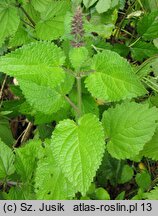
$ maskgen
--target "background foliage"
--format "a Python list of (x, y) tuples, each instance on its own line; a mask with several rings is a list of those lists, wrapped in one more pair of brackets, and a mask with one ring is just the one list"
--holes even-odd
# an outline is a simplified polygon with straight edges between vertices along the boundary
[(1, 0), (0, 5), (0, 137), (0, 198), (13, 200), (22, 199), (101, 199), (105, 200), (114, 199), (118, 200), (125, 199), (158, 199), (158, 90), (158, 0), (152, 0), (40, 0)]

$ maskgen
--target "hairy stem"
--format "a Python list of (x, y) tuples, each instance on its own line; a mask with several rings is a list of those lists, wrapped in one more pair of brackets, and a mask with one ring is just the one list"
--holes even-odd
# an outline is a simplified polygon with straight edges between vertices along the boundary
[(80, 118), (82, 114), (82, 97), (81, 82), (81, 77), (79, 76), (77, 77), (76, 78), (77, 82), (77, 86), (78, 100), (78, 107), (79, 111), (78, 118)]

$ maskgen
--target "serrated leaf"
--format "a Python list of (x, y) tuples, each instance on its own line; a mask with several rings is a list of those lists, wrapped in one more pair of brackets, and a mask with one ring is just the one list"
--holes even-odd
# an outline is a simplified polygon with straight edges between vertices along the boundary
[(147, 143), (145, 145), (142, 151), (141, 150), (141, 155), (145, 156), (152, 159), (152, 160), (156, 160), (157, 162), (158, 158), (158, 129), (157, 129), (154, 135), (151, 140)]
[(144, 198), (147, 198), (149, 200), (158, 200), (158, 186), (155, 186), (157, 187), (153, 187), (155, 188), (149, 192), (144, 194)]
[(136, 156), (142, 150), (144, 146), (152, 137), (155, 131), (156, 127), (156, 121), (158, 118), (158, 112), (155, 107), (149, 108), (147, 104), (138, 104), (134, 102), (129, 103), (124, 103), (116, 106), (115, 108), (111, 108), (104, 112), (102, 121), (105, 131), (106, 137), (110, 139), (107, 145), (108, 152), (114, 157), (118, 159), (129, 159)]
[(103, 0), (99, 0), (96, 6), (96, 9), (98, 13), (103, 13), (107, 11), (109, 9), (110, 9), (111, 4), (111, 0), (105, 0), (107, 1)]
[(101, 162), (102, 157), (105, 149), (104, 136), (103, 130), (101, 125), (98, 119), (93, 114), (87, 114), (80, 118), (77, 126), (74, 121), (70, 120), (65, 120), (59, 123), (53, 133), (51, 145), (54, 157), (61, 168), (63, 173), (68, 179), (72, 184), (76, 190), (82, 192), (80, 193), (85, 194), (89, 187)]
[[(60, 1), (55, 1), (51, 2), (43, 13), (41, 13), (41, 19), (37, 24), (35, 30), (36, 28), (36, 31), (37, 37), (43, 40), (52, 40), (57, 39), (64, 34), (64, 18), (67, 11), (69, 10), (70, 4), (68, 1), (64, 0)], [(44, 28), (44, 32), (43, 30)]]
[(9, 46), (21, 46), (21, 45), (29, 43), (33, 41), (34, 39), (30, 37), (29, 33), (28, 33), (26, 28), (21, 25), (20, 25), (14, 36), (12, 36), (9, 42)]
[[(31, 106), (35, 109), (35, 111), (41, 112), (41, 114), (52, 115), (52, 113), (54, 113), (60, 110), (67, 102), (64, 97), (64, 95), (68, 94), (72, 87), (74, 82), (74, 78), (70, 76), (66, 75), (65, 78), (64, 82), (59, 85), (55, 88), (53, 88), (53, 89), (48, 86), (42, 86), (33, 82), (20, 80), (19, 81), (20, 86), (24, 94), (26, 99)], [(36, 112), (36, 116), (37, 118), (37, 114)]]
[(143, 17), (139, 22), (138, 25), (137, 30), (140, 35), (146, 40), (150, 40), (154, 39), (158, 37), (158, 12), (156, 11), (153, 12), (148, 14), (144, 16)]
[(117, 53), (107, 50), (103, 52), (98, 54), (94, 57), (93, 62), (94, 62), (92, 67), (96, 72), (87, 77), (85, 81), (86, 86), (91, 94), (95, 97), (99, 99), (111, 102), (112, 101), (117, 101), (135, 97), (140, 96), (146, 93), (145, 89), (134, 73), (130, 65), (124, 58), (120, 57)]
[(47, 42), (36, 42), (26, 45), (25, 45), (21, 48), (17, 49), (17, 50), (6, 55), (0, 58), (0, 70), (11, 76), (13, 76), (19, 79), (32, 81), (38, 84), (46, 86), (51, 86), (52, 88), (60, 84), (63, 80), (65, 76), (64, 72), (63, 71), (59, 66), (61, 66), (64, 62), (65, 58), (63, 53), (60, 48), (59, 48), (55, 45), (53, 43)]
[[(26, 97), (27, 101), (21, 102), (20, 106), (18, 109), (21, 114), (26, 115), (29, 120), (31, 116), (35, 118), (35, 124), (41, 124), (48, 123), (54, 121), (59, 122), (57, 121), (62, 120), (68, 117), (70, 112), (70, 106), (68, 102), (65, 99), (64, 95), (68, 94), (71, 89), (72, 89), (74, 82), (74, 77), (68, 74), (67, 73), (65, 79), (63, 83), (53, 90), (48, 87), (41, 87), (40, 85), (36, 85), (34, 86), (34, 83), (25, 81), (23, 85), (20, 81), (22, 90)], [(32, 85), (37, 89), (37, 93), (32, 86)], [(55, 96), (51, 97), (51, 94)], [(39, 99), (40, 96), (40, 101)]]
[(83, 63), (86, 61), (87, 61), (88, 55), (88, 50), (84, 47), (79, 47), (77, 48), (72, 48), (69, 53), (69, 58), (71, 63), (73, 67), (76, 71), (77, 72), (79, 72), (80, 68), (81, 68)]
[(31, 106), (37, 111), (41, 112), (47, 115), (58, 111), (64, 104), (64, 97), (56, 90), (49, 87), (41, 86), (35, 83), (27, 81), (22, 81), (20, 80), (19, 84), (24, 94), (26, 99)]
[(158, 50), (153, 44), (144, 42), (142, 41), (139, 42), (135, 44), (135, 45), (131, 47), (131, 51), (132, 57), (133, 58), (138, 61), (141, 61), (146, 58), (151, 57), (156, 54), (158, 53)]
[(39, 140), (33, 140), (28, 142), (27, 142), (24, 147), (17, 148), (15, 151), (16, 156), (15, 160), (15, 164), (16, 172), (20, 177), (21, 181), (22, 181), (25, 183), (30, 183), (30, 182), (32, 179), (33, 175), (35, 171), (37, 161), (38, 153), (40, 147), (41, 141)]
[(35, 175), (35, 190), (37, 199), (47, 199), (49, 200), (54, 199), (58, 200), (65, 199), (72, 199), (75, 194), (76, 191), (74, 191), (73, 186), (64, 176), (62, 172), (60, 167), (56, 162), (53, 155), (50, 146), (51, 139), (44, 142), (44, 148), (41, 148), (39, 152), (39, 159)]
[(72, 87), (75, 79), (65, 74), (61, 67), (59, 66), (63, 64), (65, 58), (61, 50), (55, 45), (51, 43), (47, 42), (38, 42), (36, 43), (32, 43), (29, 45), (24, 46), (16, 51), (1, 58), (0, 61), (0, 69), (11, 76), (15, 76), (19, 82), (21, 88), (25, 97), (30, 105), (37, 111), (49, 115), (53, 113), (53, 112), (57, 112), (65, 103), (64, 96), (66, 94), (70, 91)]
[(35, 179), (35, 190), (37, 199), (54, 200), (59, 200), (72, 199), (75, 194), (71, 183), (66, 179), (61, 171), (60, 167), (57, 165), (55, 160), (54, 159), (53, 154), (48, 157), (44, 158), (43, 158), (38, 162), (38, 166), (36, 170)]
[(25, 185), (22, 185), (18, 186), (20, 185), (13, 187), (11, 187), (8, 193), (3, 193), (4, 199), (7, 200), (33, 200), (35, 199), (32, 188), (30, 185), (23, 184)]
[(44, 113), (35, 111), (31, 113), (32, 115), (33, 117), (34, 115), (35, 120), (35, 124), (37, 124), (38, 125), (55, 121), (57, 123), (62, 120), (71, 117), (70, 109), (70, 105), (69, 104), (64, 102), (62, 105), (62, 106), (57, 112), (53, 113), (52, 113), (48, 115)]
[(5, 39), (5, 38), (11, 36), (12, 34), (13, 36), (16, 31), (18, 27), (20, 20), (19, 16), (18, 15), (18, 9), (11, 4), (11, 2), (9, 2), (6, 0), (1, 0), (0, 5), (0, 46), (1, 46)]
[(5, 144), (0, 140), (0, 180), (2, 180), (6, 178), (10, 175), (14, 173), (15, 169), (14, 168), (14, 155), (11, 149)]

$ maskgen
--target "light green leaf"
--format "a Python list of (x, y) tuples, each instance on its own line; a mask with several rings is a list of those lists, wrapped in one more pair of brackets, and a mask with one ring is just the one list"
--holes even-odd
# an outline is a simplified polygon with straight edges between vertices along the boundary
[(115, 26), (112, 24), (105, 24), (107, 25), (103, 24), (97, 24), (95, 25), (90, 22), (87, 22), (86, 26), (85, 27), (86, 31), (89, 32), (94, 32), (100, 35), (101, 37), (106, 38), (110, 38), (110, 37)]
[(59, 200), (72, 199), (75, 194), (75, 192), (71, 183), (66, 179), (61, 171), (61, 170), (60, 166), (57, 165), (55, 160), (54, 159), (53, 154), (47, 157), (43, 158), (38, 162), (38, 166), (36, 170), (35, 179), (35, 190), (37, 199), (51, 200)]
[(144, 193), (141, 188), (137, 190), (139, 191), (137, 193), (133, 198), (132, 196), (131, 200), (143, 200), (144, 196)]
[(20, 86), (24, 94), (26, 99), (30, 105), (34, 107), (35, 110), (43, 113), (48, 115), (52, 113), (56, 112), (62, 107), (64, 99), (58, 91), (49, 87), (41, 86), (35, 83), (27, 81), (20, 81)]
[(117, 101), (135, 97), (140, 96), (146, 93), (145, 89), (134, 73), (131, 66), (130, 65), (124, 58), (120, 57), (117, 53), (107, 50), (103, 52), (98, 54), (94, 57), (93, 61), (92, 70), (93, 68), (96, 72), (87, 77), (85, 81), (86, 86), (91, 94), (95, 97), (102, 100), (109, 101)]
[(158, 0), (147, 0), (147, 2), (151, 11), (155, 11), (158, 10)]
[(150, 40), (154, 39), (158, 37), (158, 12), (156, 11), (153, 12), (144, 16), (143, 17), (139, 22), (138, 25), (137, 29), (139, 34), (146, 40)]
[(64, 62), (65, 58), (63, 53), (60, 48), (59, 48), (55, 45), (53, 43), (47, 42), (36, 42), (26, 45), (25, 45), (21, 48), (20, 48), (15, 51), (0, 58), (0, 70), (8, 74), (8, 75), (16, 77), (17, 79), (28, 80), (44, 86), (49, 86), (53, 88), (60, 84), (63, 80), (65, 76), (65, 74), (61, 68), (59, 68)]
[(118, 12), (115, 8), (115, 10), (110, 10), (103, 14), (99, 14), (96, 12), (93, 13), (93, 15), (89, 21), (85, 20), (84, 23), (85, 34), (89, 34), (88, 35), (93, 32), (97, 33), (100, 36), (104, 38), (110, 38), (111, 35), (114, 28), (115, 28), (115, 24), (118, 17)]
[[(66, 13), (69, 9), (70, 8), (70, 4), (68, 1), (64, 0), (60, 1), (55, 1), (55, 0), (50, 4), (49, 4), (45, 11), (41, 13), (41, 19), (37, 24), (35, 30), (36, 28), (36, 31), (37, 37), (43, 40), (52, 40), (57, 39), (64, 34), (64, 18)], [(44, 28), (44, 32), (43, 30)]]
[(115, 199), (116, 200), (125, 200), (125, 193), (127, 192), (123, 191), (120, 193), (119, 193)]
[(13, 37), (11, 37), (9, 44), (9, 46), (21, 46), (21, 45), (29, 43), (33, 41), (35, 39), (31, 38), (31, 37), (27, 31), (27, 29), (21, 25), (20, 25), (17, 31)]
[(144, 194), (144, 198), (148, 199), (149, 200), (158, 200), (158, 186), (155, 186), (154, 189), (149, 192)]
[[(35, 24), (40, 21), (40, 12), (36, 10), (35, 9), (32, 4), (31, 4), (27, 2), (24, 6), (24, 8), (29, 15), (35, 23)], [(30, 24), (30, 21), (25, 17), (25, 18)], [(34, 29), (30, 29), (31, 31)]]
[(141, 173), (137, 173), (136, 177), (135, 178), (137, 184), (143, 191), (149, 189), (149, 188), (151, 184), (151, 177), (149, 173), (145, 171)]
[(36, 10), (40, 12), (45, 11), (47, 7), (49, 4), (50, 2), (51, 4), (52, 0), (31, 0), (31, 3)]
[(108, 191), (101, 187), (100, 187), (96, 189), (96, 199), (99, 200), (110, 200), (110, 196), (108, 192)]
[(125, 6), (126, 0), (119, 0), (120, 8), (122, 10), (123, 10)]
[(59, 123), (54, 131), (52, 138), (52, 142), (51, 145), (54, 157), (61, 168), (63, 173), (68, 179), (72, 184), (76, 190), (82, 192), (80, 193), (85, 194), (89, 187), (92, 181), (101, 162), (104, 151), (105, 150), (104, 135), (102, 128), (102, 126), (99, 121), (93, 114), (87, 114), (80, 118), (77, 126), (74, 121), (70, 120), (65, 120)]
[(15, 151), (16, 156), (15, 161), (15, 166), (17, 174), (18, 174), (23, 182), (28, 183), (32, 180), (33, 175), (35, 171), (37, 161), (38, 153), (38, 152), (40, 148), (41, 141), (39, 140), (32, 140), (28, 142), (27, 142), (24, 147), (17, 148)]
[(103, 13), (107, 11), (109, 8), (110, 10), (111, 4), (111, 0), (105, 0), (107, 1), (103, 0), (99, 0), (99, 1), (96, 6), (96, 9), (98, 13)]
[(14, 168), (13, 162), (14, 164), (14, 155), (11, 149), (5, 144), (0, 140), (0, 180), (2, 180), (6, 178), (10, 175), (14, 173), (15, 169)]
[(12, 187), (10, 189), (8, 193), (3, 193), (4, 199), (7, 200), (34, 200), (35, 198), (33, 193), (32, 186), (30, 185), (23, 184), (23, 185)]
[(69, 58), (71, 63), (73, 67), (76, 71), (76, 72), (80, 72), (79, 71), (83, 64), (87, 61), (88, 55), (88, 50), (84, 47), (80, 47), (78, 48), (72, 48), (69, 53)]
[(87, 9), (93, 5), (97, 0), (83, 0), (83, 3), (84, 5)]
[(18, 14), (18, 9), (11, 4), (11, 2), (9, 2), (6, 0), (1, 0), (0, 5), (0, 46), (1, 46), (5, 39), (5, 38), (11, 36), (12, 34), (13, 36), (16, 31), (18, 27), (20, 20)]
[(120, 0), (110, 0), (112, 1), (111, 4), (111, 8), (113, 8), (119, 5), (120, 1), (119, 3)]
[[(40, 83), (37, 84), (33, 82), (27, 81), (19, 80), (20, 87), (22, 90), (25, 97), (28, 102), (34, 109), (34, 110), (42, 113), (48, 115), (52, 115), (52, 113), (54, 113), (58, 111), (63, 107), (64, 107), (67, 102), (64, 97), (64, 95), (68, 94), (72, 87), (74, 82), (74, 78), (70, 76), (66, 75), (65, 78), (64, 82), (59, 85), (55, 88), (51, 88), (48, 86), (41, 86)], [(37, 117), (37, 113), (35, 113), (36, 115), (36, 119)]]
[[(36, 26), (36, 30), (37, 36), (39, 39), (46, 40), (54, 40), (58, 38), (64, 34), (64, 17), (62, 16), (57, 16), (59, 17), (55, 17), (50, 20), (46, 21), (40, 21)], [(44, 28), (44, 32), (43, 30)]]
[(115, 108), (111, 108), (104, 112), (102, 121), (105, 131), (106, 137), (110, 139), (107, 145), (107, 149), (112, 156), (119, 159), (129, 159), (136, 156), (142, 150), (144, 146), (152, 137), (155, 131), (156, 127), (156, 122), (155, 122), (158, 118), (158, 112), (155, 107), (149, 108), (147, 104), (138, 104), (134, 102), (129, 103), (124, 103), (116, 106)]
[(38, 125), (55, 121), (57, 123), (62, 120), (67, 118), (71, 117), (71, 113), (70, 110), (71, 108), (69, 103), (65, 103), (64, 99), (62, 105), (58, 111), (53, 113), (54, 112), (52, 112), (48, 114), (47, 115), (44, 110), (44, 113), (40, 112), (37, 112), (35, 109), (32, 113), (31, 111), (31, 115), (35, 118), (35, 124), (37, 124)]
[(11, 76), (15, 76), (19, 82), (19, 83), (24, 95), (28, 102), (35, 110), (49, 115), (59, 110), (64, 104), (64, 94), (67, 94), (71, 89), (73, 85), (74, 80), (71, 76), (66, 75), (60, 66), (63, 64), (65, 58), (61, 50), (55, 45), (49, 42), (38, 42), (36, 43), (31, 43), (30, 45), (26, 45), (12, 53), (5, 56), (0, 59), (0, 69)]
[(158, 127), (154, 135), (151, 140), (147, 143), (145, 145), (142, 151), (141, 150), (141, 155), (145, 156), (152, 159), (152, 160), (156, 160), (157, 162), (158, 158)]

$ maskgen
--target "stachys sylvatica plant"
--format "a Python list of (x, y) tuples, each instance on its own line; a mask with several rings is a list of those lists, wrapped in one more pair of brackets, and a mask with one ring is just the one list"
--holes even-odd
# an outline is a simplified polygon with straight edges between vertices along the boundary
[[(81, 7), (76, 7), (73, 13), (69, 11), (65, 18), (66, 29), (57, 26), (52, 29), (46, 29), (47, 33), (42, 26), (50, 19), (50, 24), (56, 20), (63, 20), (61, 15), (64, 6), (61, 1), (56, 1), (59, 14), (51, 18), (53, 10), (48, 10), (46, 15), (43, 11), (47, 5), (47, 1), (43, 4), (43, 8), (38, 8), (36, 1), (32, 1), (36, 10), (43, 16), (43, 21), (36, 23), (39, 18), (34, 15), (34, 21), (27, 15), (30, 27), (29, 35), (32, 35), (35, 28), (38, 40), (33, 37), (25, 44), (0, 57), (0, 71), (12, 78), (13, 77), (17, 80), (18, 84), (17, 88), (19, 93), (16, 98), (22, 97), (22, 101), (19, 100), (19, 113), (26, 115), (29, 121), (36, 127), (33, 139), (26, 142), (24, 146), (17, 148), (10, 148), (2, 141), (0, 141), (0, 182), (4, 190), (2, 194), (5, 199), (76, 199), (81, 196), (87, 197), (95, 182), (99, 177), (100, 173), (104, 173), (105, 178), (110, 173), (106, 169), (105, 163), (113, 161), (112, 169), (117, 175), (120, 168), (115, 169), (116, 165), (122, 167), (120, 172), (133, 176), (133, 171), (126, 161), (141, 161), (141, 158), (148, 157), (154, 160), (158, 160), (158, 149), (156, 139), (158, 132), (157, 128), (158, 112), (157, 108), (143, 99), (149, 94), (147, 85), (142, 82), (136, 68), (116, 52), (106, 49), (97, 49), (94, 45), (95, 53), (86, 44), (90, 44), (88, 26), (89, 18), (82, 11)], [(52, 125), (53, 121), (53, 126), (48, 136), (42, 137), (39, 132), (44, 124), (45, 126)], [(108, 192), (94, 188), (94, 200), (100, 192), (105, 199), (110, 199)], [(126, 182), (123, 177), (117, 176), (120, 184)], [(16, 9), (12, 6), (9, 12), (16, 14)], [(23, 7), (19, 3), (18, 8), (26, 15)], [(95, 9), (99, 10), (99, 2)], [(19, 38), (22, 37), (20, 30)], [(47, 131), (49, 127), (45, 127)], [(45, 38), (45, 33), (48, 38)]]

